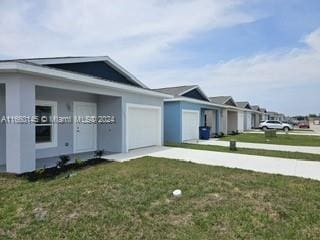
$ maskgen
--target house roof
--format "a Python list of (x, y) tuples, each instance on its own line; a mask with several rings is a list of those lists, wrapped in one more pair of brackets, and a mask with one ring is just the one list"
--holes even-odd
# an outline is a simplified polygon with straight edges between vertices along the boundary
[(256, 111), (260, 111), (260, 107), (257, 105), (252, 105), (251, 108)]
[(198, 86), (194, 85), (190, 85), (188, 86), (182, 86), (170, 87), (154, 89), (156, 91), (168, 94), (175, 96), (180, 96), (187, 91), (190, 91), (196, 87)]
[[(139, 86), (143, 88), (149, 88), (140, 81), (132, 74), (125, 69), (113, 60), (108, 56), (68, 56), (66, 57), (61, 57), (39, 58), (35, 58), (15, 59), (12, 61), (16, 61), (14, 60), (20, 61), (27, 62), (35, 64), (48, 66), (61, 68), (61, 65), (76, 64), (85, 63), (100, 62), (107, 65), (105, 67), (109, 67), (117, 72), (123, 76), (129, 82), (133, 84), (134, 85)], [(99, 77), (106, 80), (115, 81), (100, 74), (100, 75), (97, 76)], [(95, 75), (93, 74), (83, 72), (78, 72), (81, 73), (91, 75)], [(74, 71), (72, 70), (69, 69), (71, 71)], [(60, 65), (60, 67), (57, 66)], [(63, 70), (69, 70), (65, 69)]]
[[(188, 93), (195, 90), (200, 94), (203, 99), (204, 100), (209, 101), (208, 97), (205, 94), (198, 85), (186, 85), (184, 86), (179, 86), (162, 88), (154, 89), (156, 91), (172, 95), (175, 97), (179, 97), (184, 96), (189, 98)], [(189, 97), (191, 98), (193, 98), (194, 97)]]
[(231, 96), (217, 96), (213, 97), (209, 97), (209, 100), (214, 103), (228, 105), (237, 107), (235, 106), (237, 106), (235, 102)]
[(74, 83), (84, 84), (88, 85), (97, 86), (102, 88), (106, 87), (110, 87), (116, 89), (124, 90), (124, 91), (164, 98), (172, 98), (172, 96), (167, 94), (162, 93), (148, 89), (117, 82), (105, 80), (98, 77), (80, 73), (68, 71), (41, 65), (24, 60), (0, 60), (0, 72), (17, 72), (37, 75), (51, 77), (61, 80), (70, 81)]
[(266, 108), (260, 108), (260, 111), (264, 113), (268, 112), (267, 111)]
[(236, 105), (241, 108), (244, 108), (251, 109), (251, 107), (249, 103), (250, 102), (244, 101), (240, 101), (242, 102), (236, 102)]

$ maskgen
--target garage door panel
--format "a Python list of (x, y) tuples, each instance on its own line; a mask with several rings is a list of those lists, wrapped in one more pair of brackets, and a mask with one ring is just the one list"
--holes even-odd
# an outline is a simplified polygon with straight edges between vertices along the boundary
[(199, 111), (193, 111), (185, 110), (183, 111), (182, 112), (182, 141), (190, 140), (199, 138), (199, 129), (200, 115)]
[(127, 125), (128, 129), (127, 128), (128, 140), (128, 149), (132, 149), (150, 146), (159, 145), (161, 144), (161, 113), (160, 108), (138, 107), (128, 107)]

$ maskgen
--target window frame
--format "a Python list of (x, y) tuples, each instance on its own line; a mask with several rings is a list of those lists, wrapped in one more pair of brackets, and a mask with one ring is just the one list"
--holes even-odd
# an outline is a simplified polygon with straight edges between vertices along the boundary
[[(51, 141), (49, 142), (40, 143), (36, 143), (36, 149), (52, 148), (57, 147), (58, 130), (57, 123), (53, 122), (49, 124), (36, 124), (35, 122), (35, 135), (36, 133), (36, 127), (39, 126), (52, 126), (51, 128), (51, 132), (52, 136), (51, 137)], [(51, 107), (51, 113), (52, 117), (55, 116), (57, 116), (57, 103), (56, 101), (52, 101), (36, 100), (35, 109), (35, 111), (37, 106)]]

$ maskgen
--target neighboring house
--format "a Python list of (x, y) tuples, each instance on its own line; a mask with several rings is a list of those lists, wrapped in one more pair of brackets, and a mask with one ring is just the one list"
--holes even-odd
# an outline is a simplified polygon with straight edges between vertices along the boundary
[(209, 97), (210, 101), (213, 103), (218, 104), (224, 106), (223, 110), (221, 114), (221, 131), (226, 134), (230, 134), (234, 132), (241, 132), (244, 130), (243, 127), (244, 126), (243, 121), (244, 118), (242, 109), (239, 109), (231, 96), (216, 96), (214, 97)]
[[(236, 102), (237, 107), (243, 109), (243, 115), (242, 113), (243, 119), (243, 129), (246, 130), (251, 130), (252, 128), (252, 109), (249, 103), (250, 102), (244, 101), (240, 102)], [(241, 111), (240, 109), (239, 111)]]
[(271, 120), (282, 121), (281, 118), (282, 120), (281, 114), (280, 114), (277, 112), (269, 111), (267, 112), (268, 120)]
[(73, 159), (77, 156), (82, 157), (93, 156), (94, 151), (104, 149), (106, 153), (125, 152), (137, 148), (163, 144), (163, 99), (172, 97), (170, 95), (151, 90), (116, 63), (108, 57), (63, 57), (59, 58), (29, 59), (19, 60), (0, 61), (0, 114), (8, 116), (40, 116), (51, 117), (56, 115), (60, 117), (77, 116), (81, 117), (90, 116), (106, 116), (108, 119), (97, 119), (103, 121), (111, 119), (111, 123), (86, 124), (74, 119), (69, 123), (59, 124), (49, 121), (32, 122), (28, 124), (8, 123), (0, 125), (0, 164), (7, 172), (20, 173), (31, 171), (44, 166), (49, 167), (56, 163), (60, 154), (70, 155)]
[(260, 111), (262, 115), (261, 116), (261, 121), (269, 120), (268, 119), (267, 110), (264, 108), (260, 108)]
[(252, 128), (258, 128), (259, 126), (259, 124), (262, 119), (262, 114), (260, 110), (260, 107), (257, 105), (252, 105), (251, 108), (253, 110), (252, 115)]
[(166, 99), (164, 103), (164, 136), (165, 142), (176, 143), (180, 143), (187, 140), (199, 139), (199, 127), (207, 125), (211, 128), (211, 135), (213, 135), (220, 132), (220, 116), (222, 112), (223, 105), (211, 103), (199, 86), (192, 85), (194, 86), (182, 86), (165, 88), (155, 89), (156, 91), (174, 96), (174, 98)]

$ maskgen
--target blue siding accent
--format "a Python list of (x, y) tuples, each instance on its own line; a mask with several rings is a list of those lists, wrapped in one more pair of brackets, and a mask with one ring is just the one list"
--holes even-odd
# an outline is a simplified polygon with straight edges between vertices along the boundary
[(182, 118), (181, 103), (179, 102), (165, 102), (164, 105), (164, 141), (170, 143), (180, 143), (182, 138)]
[(115, 82), (122, 83), (134, 86), (140, 87), (142, 87), (137, 84), (132, 82), (133, 81), (128, 80), (128, 78), (111, 67), (104, 62), (102, 61), (97, 61), (93, 62), (74, 63), (62, 64), (53, 64), (47, 65), (47, 66), (64, 70), (76, 72), (93, 76), (108, 80), (114, 81)]
[(216, 131), (220, 133), (220, 108), (216, 108), (208, 105), (203, 104), (199, 104), (187, 102), (183, 102), (176, 101), (178, 102), (165, 102), (164, 107), (164, 141), (172, 143), (182, 143), (182, 110), (195, 110), (200, 112), (200, 126), (204, 125), (204, 114), (205, 110), (216, 110)]

